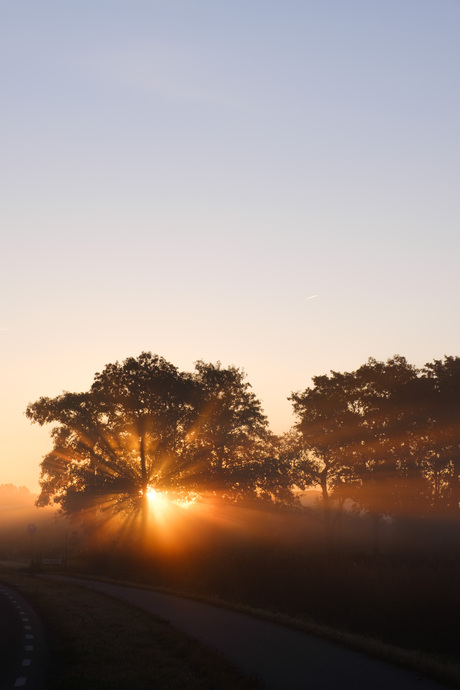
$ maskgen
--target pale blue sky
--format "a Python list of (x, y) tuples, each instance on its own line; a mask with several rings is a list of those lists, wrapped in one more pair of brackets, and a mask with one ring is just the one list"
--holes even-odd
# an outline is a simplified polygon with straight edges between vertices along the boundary
[(460, 328), (458, 320), (460, 225), (460, 2), (454, 0), (216, 1), (97, 0), (22, 2), (0, 0), (1, 163), (0, 167), (1, 285), (0, 335), (2, 388), (0, 441), (2, 449), (0, 480), (36, 487), (39, 461), (50, 445), (46, 432), (29, 425), (22, 412), (38, 396), (89, 388), (94, 373), (110, 362), (151, 349), (187, 371), (200, 358), (244, 367), (276, 433), (289, 429), (293, 421), (287, 395), (310, 385), (312, 375), (355, 368), (372, 356), (383, 360), (398, 352), (417, 365), (447, 354), (460, 354)]

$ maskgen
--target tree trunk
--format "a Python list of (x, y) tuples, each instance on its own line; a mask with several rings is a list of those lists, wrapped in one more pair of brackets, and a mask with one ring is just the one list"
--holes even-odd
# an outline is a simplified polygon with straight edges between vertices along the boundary
[(321, 489), (322, 493), (324, 512), (325, 535), (327, 552), (331, 553), (333, 550), (333, 538), (331, 517), (330, 508), (330, 500), (327, 483), (328, 473), (328, 466), (326, 462), (326, 465), (319, 475)]
[(141, 470), (141, 541), (144, 542), (147, 534), (148, 510), (148, 499), (147, 495), (148, 489), (148, 479), (145, 446), (145, 429), (144, 418), (140, 416), (139, 423), (139, 447)]

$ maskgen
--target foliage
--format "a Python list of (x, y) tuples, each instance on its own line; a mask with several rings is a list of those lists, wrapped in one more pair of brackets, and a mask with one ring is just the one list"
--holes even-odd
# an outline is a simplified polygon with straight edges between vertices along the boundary
[(423, 418), (423, 442), (420, 450), (424, 473), (429, 480), (432, 488), (431, 507), (436, 512), (458, 514), (460, 506), (460, 488), (459, 484), (460, 466), (460, 358), (451, 356), (426, 364), (421, 373), (422, 377), (421, 402)]
[(194, 423), (189, 429), (187, 436), (189, 443), (189, 455), (199, 468), (199, 472), (194, 472), (195, 488), (231, 492), (231, 494), (247, 492), (247, 488), (257, 482), (257, 459), (267, 438), (267, 421), (262, 411), (260, 403), (245, 380), (244, 372), (233, 366), (223, 369), (219, 361), (216, 365), (199, 360), (196, 364), (195, 387)]
[(53, 448), (42, 460), (40, 506), (56, 502), (67, 515), (87, 510), (146, 513), (146, 495), (150, 488), (182, 494), (204, 492), (230, 501), (251, 499), (271, 506), (282, 505), (301, 506), (298, 493), (314, 487), (320, 488), (329, 539), (339, 532), (343, 507), (353, 505), (357, 511), (364, 510), (375, 518), (375, 526), (384, 514), (401, 520), (405, 515), (458, 514), (460, 502), (460, 357), (446, 357), (417, 369), (398, 354), (382, 363), (372, 358), (354, 371), (313, 377), (313, 385), (290, 396), (297, 422), (289, 432), (278, 438), (268, 430), (267, 421), (242, 369), (198, 361), (193, 373), (182, 372), (164, 358), (144, 352), (138, 357), (107, 365), (95, 378), (89, 392), (63, 394), (54, 398), (41, 398), (27, 407), (28, 419), (39, 424), (55, 424), (52, 433)]
[(459, 508), (460, 434), (460, 358), (448, 357), (443, 361), (437, 360), (421, 369), (414, 367), (403, 357), (396, 355), (385, 363), (372, 359), (353, 372), (340, 373), (332, 371), (330, 376), (318, 376), (313, 379), (314, 386), (291, 396), (297, 420), (297, 434), (296, 483), (304, 488), (310, 482), (321, 486), (325, 508), (334, 497), (339, 503), (348, 498), (376, 515), (388, 514), (395, 516), (410, 513), (423, 515), (441, 504), (457, 513)]
[(38, 504), (59, 503), (65, 513), (73, 513), (95, 506), (99, 509), (143, 509), (148, 489), (187, 491), (207, 486), (215, 490), (247, 491), (256, 484), (257, 475), (250, 461), (254, 459), (254, 449), (265, 437), (267, 423), (258, 400), (250, 391), (243, 372), (235, 367), (222, 368), (220, 364), (197, 363), (195, 374), (184, 373), (160, 356), (145, 352), (138, 357), (107, 365), (101, 373), (96, 373), (91, 389), (85, 393), (65, 393), (55, 398), (42, 398), (28, 406), (26, 413), (30, 421), (41, 424), (57, 423), (52, 431), (53, 447), (41, 463), (41, 492)]

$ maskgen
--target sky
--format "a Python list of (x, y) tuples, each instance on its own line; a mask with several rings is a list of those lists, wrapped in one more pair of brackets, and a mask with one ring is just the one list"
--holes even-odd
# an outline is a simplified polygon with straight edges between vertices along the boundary
[(0, 450), (0, 482), (38, 488), (40, 458), (51, 448), (49, 430), (30, 424), (23, 414), (27, 404), (41, 397), (88, 389), (103, 365), (151, 350), (187, 372), (198, 359), (243, 367), (275, 433), (287, 431), (294, 422), (289, 395), (312, 385), (311, 376), (357, 368), (371, 356), (383, 361), (398, 353), (418, 366), (446, 355), (459, 355), (460, 145), (460, 2), (456, 0), (237, 0), (96, 0), (23, 2), (0, 0), (0, 292)]

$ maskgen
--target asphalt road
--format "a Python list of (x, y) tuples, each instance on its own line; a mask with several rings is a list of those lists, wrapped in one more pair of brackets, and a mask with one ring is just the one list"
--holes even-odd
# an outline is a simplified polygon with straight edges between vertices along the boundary
[(445, 686), (415, 674), (317, 637), (243, 614), (179, 597), (142, 589), (58, 576), (73, 584), (84, 586), (123, 600), (171, 622), (173, 626), (184, 631), (209, 647), (220, 652), (245, 674), (259, 679), (266, 690), (442, 690)]
[(43, 626), (36, 613), (27, 601), (13, 588), (0, 583), (0, 690), (11, 690), (22, 687), (28, 690), (46, 690), (44, 677), (46, 665), (46, 646)]

